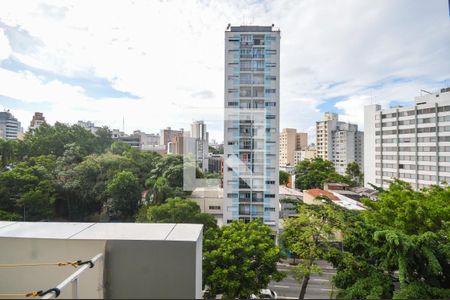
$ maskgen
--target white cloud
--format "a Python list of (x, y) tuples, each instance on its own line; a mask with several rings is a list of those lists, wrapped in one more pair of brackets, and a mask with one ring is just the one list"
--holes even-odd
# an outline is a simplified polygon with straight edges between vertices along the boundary
[[(450, 78), (450, 38), (446, 1), (384, 1), (370, 2), (347, 0), (319, 2), (314, 0), (252, 1), (179, 1), (166, 2), (146, 1), (46, 1), (38, 2), (0, 1), (0, 22), (9, 27), (7, 36), (0, 33), (0, 60), (11, 55), (25, 64), (69, 77), (102, 78), (109, 80), (114, 88), (137, 96), (141, 99), (95, 99), (88, 97), (82, 87), (55, 80), (47, 82), (30, 73), (6, 71), (0, 68), (0, 93), (30, 103), (48, 102), (51, 108), (43, 113), (51, 120), (72, 121), (89, 119), (115, 127), (121, 127), (123, 116), (129, 131), (138, 128), (154, 132), (166, 126), (185, 127), (194, 119), (204, 119), (210, 122), (213, 137), (222, 141), (224, 41), (224, 30), (228, 23), (275, 24), (281, 28), (281, 126), (310, 131), (315, 120), (322, 119), (318, 106), (330, 97), (345, 96), (335, 105), (345, 113), (341, 118), (361, 124), (363, 104), (373, 100), (387, 106), (391, 100), (411, 101), (421, 88), (437, 89), (440, 81)], [(386, 79), (386, 85), (379, 89), (370, 86)], [(11, 50), (1, 45), (8, 35)], [(20, 32), (22, 38), (13, 39), (14, 33)], [(389, 81), (397, 78), (406, 78), (410, 81)], [(24, 36), (29, 38), (26, 43), (21, 42)]]
[(5, 59), (6, 59), (10, 56), (11, 52), (11, 47), (10, 49), (9, 41), (5, 35), (3, 30), (4, 29), (0, 28), (0, 62)]

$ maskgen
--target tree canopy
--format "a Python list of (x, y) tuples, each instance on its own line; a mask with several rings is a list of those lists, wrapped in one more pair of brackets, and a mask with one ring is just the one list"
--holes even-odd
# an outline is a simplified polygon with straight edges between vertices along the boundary
[(164, 223), (185, 223), (204, 224), (204, 232), (211, 228), (217, 228), (217, 222), (213, 215), (202, 213), (197, 203), (191, 200), (176, 197), (167, 199), (166, 203), (158, 205), (152, 204), (146, 207), (143, 207), (141, 212), (139, 214), (137, 220), (139, 222)]
[(242, 221), (237, 221), (233, 222), (228, 226), (224, 226), (216, 230), (211, 230), (206, 233), (204, 240), (203, 279), (206, 290), (205, 296), (209, 298), (213, 298), (217, 295), (222, 294), (224, 298), (232, 299), (241, 298), (248, 299), (253, 294), (258, 295), (260, 290), (267, 287), (268, 283), (272, 280), (278, 281), (282, 279), (284, 274), (278, 271), (276, 265), (280, 258), (280, 249), (276, 246), (272, 235), (272, 231), (268, 226), (261, 224), (259, 220), (255, 220), (247, 224)]
[(301, 284), (299, 299), (304, 299), (304, 298), (311, 273), (319, 273), (322, 271), (315, 261), (325, 258), (331, 250), (335, 237), (341, 226), (341, 222), (337, 207), (330, 203), (330, 204), (322, 206), (318, 206), (302, 204), (298, 207), (298, 216), (284, 220), (284, 230), (281, 238), (282, 242), (292, 253), (300, 258), (300, 262), (293, 268), (294, 276)]
[(183, 182), (183, 157), (172, 155), (164, 157), (154, 152), (149, 152), (133, 149), (128, 145), (117, 141), (113, 142), (110, 130), (106, 127), (98, 129), (95, 134), (77, 125), (71, 126), (57, 122), (54, 126), (45, 124), (26, 134), (23, 141), (8, 141), (0, 140), (0, 153), (1, 157), (0, 172), (0, 217), (7, 219), (89, 221), (99, 221), (102, 215), (106, 217), (102, 221), (112, 218), (125, 221), (134, 218), (141, 199), (141, 194), (146, 188), (150, 190), (151, 199), (155, 199), (155, 203), (164, 203), (167, 198), (178, 196), (185, 197), (190, 194), (182, 190)]
[(322, 188), (325, 182), (341, 183), (345, 183), (350, 184), (351, 182), (350, 178), (341, 175), (336, 172), (333, 163), (329, 161), (325, 160), (321, 158), (315, 158), (313, 159), (306, 159), (299, 162), (295, 167), (296, 180), (295, 183), (296, 188), (303, 190), (305, 189), (318, 188)]
[[(363, 299), (376, 298), (412, 299), (421, 298), (450, 298), (450, 288), (450, 187), (432, 186), (421, 191), (413, 191), (408, 184), (399, 180), (395, 180), (388, 189), (380, 193), (378, 201), (363, 200), (368, 209), (362, 213), (353, 216), (351, 222), (347, 222), (344, 228), (344, 252), (336, 251), (332, 253), (329, 258), (337, 268), (337, 274), (334, 280), (337, 287), (341, 289), (338, 297), (350, 299), (357, 298)], [(399, 289), (394, 289), (394, 282), (399, 282)]]
[(289, 181), (289, 173), (288, 173), (284, 171), (280, 170), (279, 173), (279, 184), (282, 185), (286, 185)]
[(345, 171), (346, 176), (350, 178), (352, 183), (352, 185), (360, 185), (363, 183), (364, 179), (364, 177), (359, 165), (354, 161), (348, 164)]

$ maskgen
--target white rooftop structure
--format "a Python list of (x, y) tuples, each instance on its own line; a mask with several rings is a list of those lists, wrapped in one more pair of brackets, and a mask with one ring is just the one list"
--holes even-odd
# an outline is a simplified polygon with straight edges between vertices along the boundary
[(355, 200), (345, 196), (340, 193), (330, 190), (327, 191), (330, 192), (338, 198), (339, 200), (332, 202), (340, 206), (350, 210), (365, 210), (365, 207), (359, 202)]
[[(63, 267), (51, 266), (17, 267), (0, 268), (0, 293), (26, 293), (37, 290), (45, 290), (59, 286), (61, 287), (61, 298), (144, 298), (201, 298), (202, 276), (202, 224), (145, 224), (123, 223), (58, 223), (36, 222), (8, 222), (0, 221), (0, 264), (38, 264), (44, 262), (64, 262), (99, 258), (92, 269), (81, 267), (77, 270), (70, 266)], [(72, 277), (68, 282), (73, 285), (71, 289), (59, 284)], [(78, 277), (74, 276), (75, 271)]]

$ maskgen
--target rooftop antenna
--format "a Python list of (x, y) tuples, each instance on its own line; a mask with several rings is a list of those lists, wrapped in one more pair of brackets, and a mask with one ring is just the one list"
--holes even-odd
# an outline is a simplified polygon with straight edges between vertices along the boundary
[(420, 92), (421, 90), (421, 95), (422, 97), (422, 92), (424, 92), (428, 94), (432, 95), (432, 93), (428, 91), (421, 89)]
[(125, 132), (125, 126), (124, 115), (123, 117), (123, 125), (122, 123), (123, 127), (123, 132)]

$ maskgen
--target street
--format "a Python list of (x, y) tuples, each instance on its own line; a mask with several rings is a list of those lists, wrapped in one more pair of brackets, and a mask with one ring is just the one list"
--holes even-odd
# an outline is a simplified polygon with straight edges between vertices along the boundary
[[(335, 298), (336, 288), (332, 289), (331, 278), (337, 273), (327, 261), (317, 261), (318, 265), (322, 268), (322, 275), (314, 274), (312, 275), (309, 281), (305, 297), (307, 299), (330, 299), (333, 291), (333, 298)], [(292, 274), (291, 269), (293, 267), (286, 262), (278, 264), (278, 270), (287, 273), (287, 277), (279, 282), (272, 282), (269, 284), (269, 288), (275, 291), (280, 299), (298, 299), (300, 291), (300, 283), (296, 281)]]

